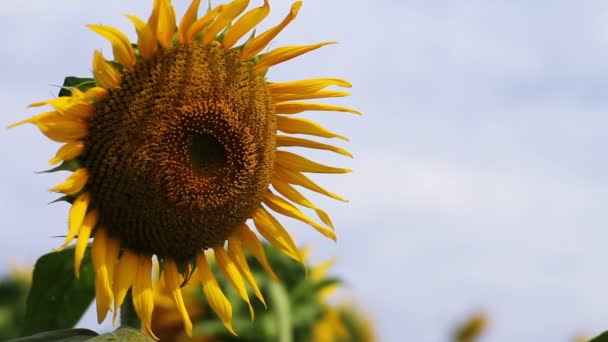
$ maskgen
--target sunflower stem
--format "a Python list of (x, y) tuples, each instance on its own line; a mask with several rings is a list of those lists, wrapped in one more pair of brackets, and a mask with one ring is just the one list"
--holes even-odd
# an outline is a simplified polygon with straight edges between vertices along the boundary
[(276, 321), (278, 325), (278, 342), (293, 342), (292, 322), (290, 302), (287, 291), (280, 283), (274, 282), (270, 282), (270, 289), (269, 293), (275, 313)]
[(121, 306), (120, 313), (120, 321), (122, 327), (129, 327), (137, 329), (141, 329), (141, 322), (136, 312), (134, 307), (132, 298), (131, 289), (129, 289)]

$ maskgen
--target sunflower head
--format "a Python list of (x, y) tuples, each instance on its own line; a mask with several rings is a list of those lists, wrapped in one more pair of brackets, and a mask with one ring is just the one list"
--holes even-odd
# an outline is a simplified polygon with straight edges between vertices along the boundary
[[(266, 47), (297, 15), (302, 3), (296, 1), (281, 22), (260, 34), (249, 34), (269, 13), (269, 1), (247, 11), (249, 0), (236, 0), (211, 8), (199, 16), (200, 0), (194, 0), (178, 23), (170, 0), (155, 0), (148, 21), (127, 14), (137, 33), (136, 45), (120, 30), (105, 25), (88, 25), (112, 44), (113, 60), (107, 60), (98, 50), (93, 53), (93, 78), (75, 79), (62, 90), (59, 98), (33, 103), (33, 107), (48, 105), (53, 109), (15, 124), (33, 123), (50, 139), (63, 144), (49, 163), (62, 164), (53, 170), (72, 170), (67, 180), (50, 190), (66, 195), (61, 198), (71, 203), (68, 219), (68, 233), (61, 249), (77, 237), (75, 256), (76, 276), (89, 240), (93, 237), (92, 258), (96, 274), (96, 291), (98, 318), (101, 323), (113, 307), (115, 316), (128, 291), (132, 290), (134, 307), (149, 335), (154, 304), (151, 278), (152, 256), (161, 260), (161, 276), (177, 307), (187, 332), (191, 334), (192, 326), (179, 287), (191, 277), (201, 284), (211, 307), (231, 332), (232, 309), (208, 264), (206, 252), (213, 251), (219, 269), (251, 309), (247, 283), (255, 296), (264, 301), (243, 254), (249, 250), (274, 278), (258, 236), (250, 228), (251, 221), (261, 235), (290, 258), (302, 260), (289, 234), (271, 211), (304, 222), (331, 239), (336, 238), (329, 216), (305, 197), (296, 186), (342, 201), (341, 197), (324, 189), (307, 177), (305, 173), (347, 173), (349, 169), (326, 166), (282, 149), (291, 146), (325, 150), (351, 157), (349, 152), (335, 146), (295, 135), (348, 140), (343, 136), (297, 114), (311, 110), (359, 113), (349, 108), (307, 101), (311, 99), (347, 96), (346, 92), (327, 88), (332, 86), (351, 87), (347, 81), (334, 78), (320, 78), (271, 83), (265, 76), (270, 67), (332, 43), (280, 47), (267, 52)], [(311, 208), (320, 222), (309, 217), (297, 207)]]

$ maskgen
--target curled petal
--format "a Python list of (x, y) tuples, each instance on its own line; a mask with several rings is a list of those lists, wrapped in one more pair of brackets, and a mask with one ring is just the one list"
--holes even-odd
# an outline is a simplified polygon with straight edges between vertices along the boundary
[(300, 0), (292, 4), (290, 11), (280, 24), (268, 30), (256, 37), (244, 47), (241, 53), (241, 58), (244, 60), (250, 59), (256, 55), (266, 47), (290, 22), (294, 20), (298, 13), (301, 7), (302, 3)]
[(121, 75), (115, 70), (113, 66), (104, 59), (100, 51), (96, 50), (94, 53), (93, 64), (93, 73), (96, 80), (99, 85), (104, 88), (109, 89), (114, 89), (119, 87), (121, 83), (122, 79)]
[(329, 197), (343, 202), (347, 202), (347, 200), (333, 193), (326, 190), (315, 183), (307, 177), (300, 172), (285, 168), (281, 167), (279, 168), (275, 168), (275, 172), (273, 176), (288, 183), (298, 185), (310, 190), (324, 195)]
[(80, 266), (85, 253), (89, 238), (92, 231), (99, 219), (99, 213), (96, 209), (86, 215), (80, 228), (78, 234), (77, 242), (75, 250), (75, 270), (76, 278), (79, 278), (80, 272)]
[(279, 114), (295, 114), (300, 113), (306, 111), (331, 111), (346, 112), (360, 115), (360, 112), (350, 108), (345, 107), (326, 104), (317, 103), (301, 102), (280, 102), (275, 104), (275, 112)]
[(156, 35), (159, 43), (162, 47), (166, 48), (170, 46), (172, 39), (176, 29), (176, 22), (175, 13), (172, 5), (170, 0), (160, 0), (158, 9), (158, 21), (156, 31)]
[(325, 236), (335, 241), (337, 238), (334, 232), (330, 229), (326, 227), (320, 225), (315, 222), (307, 216), (294, 206), (285, 200), (269, 192), (265, 192), (263, 202), (271, 209), (276, 212), (295, 219), (305, 223), (311, 226)]
[(72, 141), (65, 144), (59, 149), (54, 157), (49, 160), (49, 164), (53, 165), (65, 160), (71, 160), (79, 156), (84, 152), (85, 146), (83, 141)]
[(232, 236), (228, 238), (228, 253), (238, 268), (240, 272), (247, 281), (253, 290), (256, 296), (264, 305), (266, 308), (266, 304), (262, 294), (248, 265), (244, 252), (243, 252), (241, 243), (239, 239)]
[(84, 187), (88, 181), (89, 175), (89, 171), (84, 168), (80, 168), (71, 174), (66, 181), (50, 189), (50, 190), (56, 192), (60, 192), (69, 195), (73, 195), (81, 191)]
[(225, 35), (222, 41), (222, 45), (227, 49), (231, 48), (234, 44), (248, 32), (252, 29), (265, 18), (268, 14), (270, 10), (268, 0), (264, 0), (264, 5), (260, 7), (254, 9), (245, 14), (234, 23), (229, 29)]
[(266, 257), (262, 243), (260, 241), (256, 235), (247, 225), (243, 224), (237, 228), (238, 237), (239, 236), (243, 246), (253, 255), (264, 268), (274, 281), (278, 281), (277, 277), (270, 266)]
[(325, 42), (316, 44), (303, 46), (287, 46), (275, 49), (263, 55), (260, 59), (255, 66), (255, 71), (259, 73), (264, 71), (270, 67), (276, 65), (304, 54), (317, 49), (321, 47), (326, 45), (335, 44), (335, 42)]
[(249, 298), (244, 281), (237, 267), (234, 262), (226, 252), (222, 246), (217, 246), (213, 248), (216, 261), (221, 271), (225, 274), (227, 278), (234, 287), (241, 298), (248, 304), (251, 318), (253, 321), (254, 317), (254, 311)]
[(113, 289), (114, 305), (113, 324), (115, 324), (119, 308), (122, 304), (129, 288), (131, 287), (135, 280), (137, 274), (139, 259), (138, 255), (130, 249), (126, 249), (116, 264), (116, 267), (113, 278)]
[(152, 258), (148, 255), (142, 254), (138, 256), (136, 275), (132, 287), (132, 291), (133, 305), (136, 312), (142, 321), (144, 331), (156, 338), (151, 329), (152, 314), (154, 306), (154, 301), (151, 270), (152, 272)]
[(331, 228), (333, 229), (334, 227), (329, 216), (326, 212), (321, 209), (317, 207), (299, 192), (288, 183), (275, 177), (272, 180), (272, 184), (275, 189), (282, 195), (286, 198), (295, 203), (312, 209), (316, 212), (321, 221)]
[(343, 140), (348, 141), (348, 137), (333, 132), (313, 121), (305, 118), (293, 117), (277, 116), (277, 129), (283, 132), (293, 134), (301, 134), (312, 135), (327, 138), (338, 138)]
[(343, 97), (352, 95), (348, 92), (335, 90), (322, 90), (312, 93), (288, 93), (273, 95), (272, 96), (273, 103), (276, 103), (286, 101), (304, 100), (311, 99), (329, 98), (336, 97)]
[(104, 88), (95, 86), (89, 89), (84, 93), (84, 96), (87, 100), (98, 101), (105, 99), (109, 94), (108, 90)]
[(225, 9), (220, 13), (215, 21), (211, 23), (204, 33), (202, 39), (201, 38), (202, 43), (207, 44), (216, 38), (217, 34), (227, 26), (235, 18), (247, 8), (249, 0), (234, 0), (226, 5)]
[(112, 309), (112, 304), (113, 298), (111, 285), (107, 265), (107, 254), (108, 236), (105, 228), (98, 228), (95, 234), (91, 250), (92, 261), (95, 272), (95, 287), (98, 324), (104, 321), (108, 311)]
[(202, 18), (195, 21), (188, 29), (185, 36), (185, 44), (189, 44), (192, 43), (196, 36), (206, 28), (210, 23), (214, 21), (219, 14), (224, 11), (225, 5), (220, 5), (208, 11)]
[(348, 173), (353, 170), (345, 168), (340, 168), (332, 167), (317, 163), (310, 160), (301, 156), (285, 151), (276, 151), (276, 158), (275, 162), (283, 167), (302, 172), (323, 173)]
[(203, 286), (203, 291), (211, 307), (216, 313), (222, 321), (225, 326), (232, 334), (237, 335), (232, 326), (231, 319), (232, 321), (232, 306), (222, 291), (218, 284), (206, 259), (205, 252), (201, 251), (196, 254), (197, 270), (198, 274)]
[(90, 193), (83, 193), (74, 200), (70, 209), (68, 219), (68, 227), (69, 229), (64, 244), (60, 247), (54, 250), (59, 251), (64, 249), (74, 238), (82, 225), (87, 212), (88, 207), (90, 202)]
[(164, 269), (163, 272), (163, 276), (165, 280), (165, 283), (178, 310), (178, 311), (182, 318), (187, 334), (192, 338), (192, 323), (189, 316), (185, 306), (181, 290), (180, 288), (181, 280), (175, 261), (169, 259), (165, 259), (163, 265)]
[(276, 139), (277, 143), (277, 146), (285, 147), (289, 147), (293, 146), (323, 150), (331, 151), (348, 157), (353, 158), (352, 154), (346, 150), (332, 145), (320, 143), (315, 141), (301, 138), (287, 136), (281, 135), (277, 135)]
[(87, 25), (87, 27), (109, 40), (112, 45), (114, 57), (119, 63), (128, 68), (130, 68), (134, 66), (136, 62), (136, 58), (130, 40), (119, 30), (110, 26), (98, 25)]
[(186, 37), (188, 31), (195, 21), (200, 4), (200, 0), (193, 0), (181, 20), (178, 29), (178, 42), (182, 45), (187, 44)]
[(268, 89), (271, 94), (298, 93), (303, 93), (308, 94), (317, 92), (329, 86), (333, 85), (348, 88), (352, 87), (351, 83), (343, 79), (333, 78), (314, 78), (288, 82), (272, 83), (268, 85)]
[(292, 238), (282, 225), (271, 215), (264, 209), (260, 207), (253, 213), (253, 220), (257, 229), (264, 238), (286, 255), (302, 263), (302, 260), (297, 248)]
[(129, 20), (134, 24), (138, 37), (138, 46), (139, 52), (141, 56), (144, 60), (148, 60), (155, 54), (157, 47), (157, 39), (155, 33), (149, 25), (142, 20), (135, 16), (131, 15), (126, 15)]

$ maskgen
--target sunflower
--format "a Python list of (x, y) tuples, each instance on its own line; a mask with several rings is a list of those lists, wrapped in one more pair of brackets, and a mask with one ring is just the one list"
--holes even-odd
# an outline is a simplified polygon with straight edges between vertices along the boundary
[[(12, 125), (33, 123), (50, 139), (63, 144), (49, 163), (61, 165), (54, 170), (72, 170), (70, 177), (50, 190), (64, 194), (63, 199), (71, 203), (68, 219), (68, 232), (62, 249), (76, 239), (75, 258), (76, 277), (90, 238), (95, 277), (98, 322), (102, 322), (111, 310), (116, 314), (130, 289), (135, 311), (142, 321), (144, 331), (152, 335), (151, 320), (154, 303), (152, 279), (152, 257), (161, 262), (161, 277), (172, 295), (188, 335), (193, 329), (180, 289), (183, 280), (195, 273), (209, 304), (232, 334), (231, 306), (211, 270), (204, 251), (213, 251), (219, 268), (251, 308), (246, 282), (260, 301), (264, 301), (244, 257), (244, 250), (250, 251), (275, 279), (257, 234), (251, 229), (250, 218), (260, 235), (289, 257), (302, 261), (294, 242), (274, 213), (300, 220), (332, 239), (337, 239), (329, 216), (298, 191), (295, 185), (344, 202), (341, 197), (324, 189), (307, 177), (305, 173), (349, 173), (349, 169), (326, 166), (282, 149), (291, 146), (330, 151), (350, 157), (350, 153), (338, 147), (294, 135), (348, 139), (308, 119), (293, 115), (307, 111), (335, 111), (359, 114), (354, 109), (302, 100), (347, 96), (346, 92), (327, 88), (332, 86), (351, 87), (345, 79), (320, 78), (283, 82), (268, 82), (266, 72), (273, 66), (332, 43), (326, 42), (303, 46), (286, 46), (267, 51), (267, 46), (297, 15), (302, 2), (294, 2), (289, 12), (279, 24), (259, 34), (250, 33), (269, 13), (269, 2), (245, 12), (250, 1), (237, 0), (208, 9), (204, 15), (197, 17), (200, 0), (193, 0), (178, 25), (171, 0), (155, 0), (148, 22), (128, 14), (137, 34), (137, 43), (133, 44), (125, 34), (113, 27), (98, 25), (87, 26), (111, 42), (114, 60), (107, 60), (100, 51), (94, 51), (92, 67), (94, 77), (64, 88), (58, 98), (32, 103), (32, 108), (47, 105), (53, 109)], [(321, 223), (304, 214), (296, 205), (313, 209)]]

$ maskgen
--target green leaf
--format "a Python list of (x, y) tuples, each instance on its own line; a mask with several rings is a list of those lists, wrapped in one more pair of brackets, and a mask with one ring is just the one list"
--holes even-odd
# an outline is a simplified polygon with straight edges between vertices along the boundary
[(608, 342), (608, 330), (600, 335), (590, 340), (589, 342)]
[(86, 329), (66, 329), (62, 330), (49, 331), (41, 333), (26, 337), (10, 340), (8, 342), (78, 342), (90, 340), (94, 336), (99, 336), (96, 332)]
[(91, 261), (90, 248), (88, 248), (83, 259), (80, 271), (80, 279), (76, 279), (74, 274), (74, 248), (68, 248), (63, 251), (48, 253), (37, 260), (33, 273), (32, 286), (29, 293), (26, 306), (26, 317), (23, 331), (23, 335), (29, 335), (43, 331), (71, 328), (78, 322), (94, 298), (95, 294), (94, 285), (94, 272)]
[(66, 96), (70, 96), (71, 94), (70, 88), (77, 88), (84, 92), (89, 89), (96, 85), (95, 80), (91, 78), (82, 78), (71, 76), (69, 76), (64, 79), (63, 85), (58, 95), (59, 97)]
[(91, 339), (87, 340), (87, 342), (102, 342), (106, 341), (137, 342), (155, 342), (157, 341), (137, 330), (129, 328), (120, 328), (114, 332), (101, 335)]

